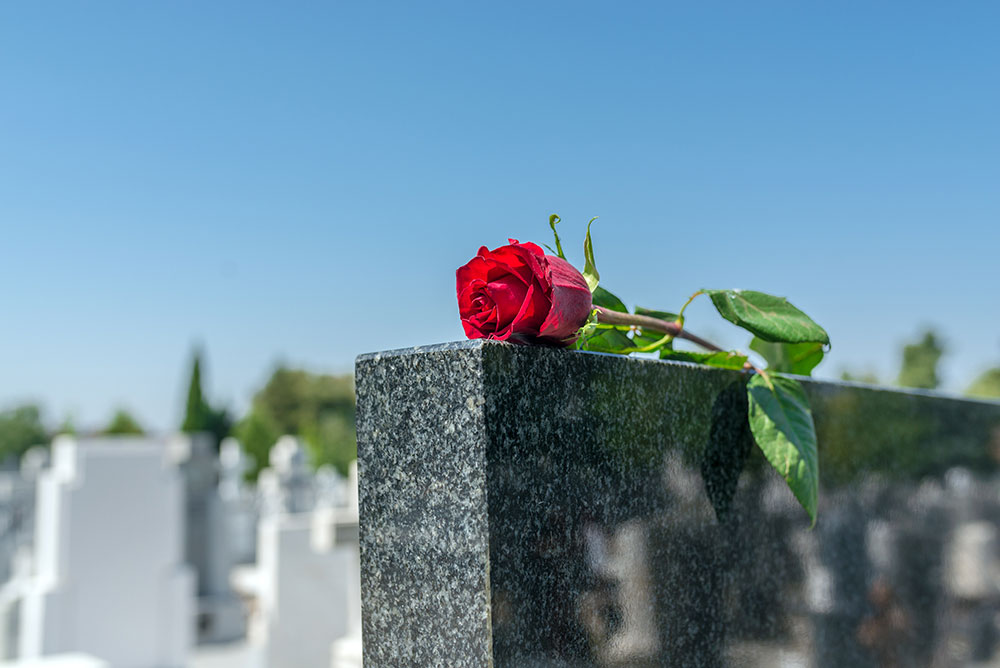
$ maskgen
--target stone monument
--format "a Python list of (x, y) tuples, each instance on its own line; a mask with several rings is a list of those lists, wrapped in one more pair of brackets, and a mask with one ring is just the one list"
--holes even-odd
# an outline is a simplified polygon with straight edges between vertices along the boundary
[(185, 492), (185, 553), (188, 563), (194, 568), (197, 584), (197, 629), (199, 642), (216, 642), (236, 640), (245, 634), (245, 614), (242, 603), (229, 582), (230, 571), (237, 562), (231, 530), (230, 504), (225, 503), (221, 495), (219, 471), (220, 465), (211, 434), (176, 435), (173, 451), (182, 472)]
[[(957, 665), (1000, 660), (995, 574), (999, 511), (981, 499), (1000, 498), (1000, 405), (846, 384), (806, 381), (818, 434), (821, 490), (818, 525), (810, 530), (808, 517), (750, 439), (743, 374), (687, 364), (479, 341), (364, 355), (357, 362), (364, 667), (426, 666), (519, 668), (535, 666), (884, 666)], [(968, 492), (951, 492), (944, 481), (957, 466), (968, 472)]]
[(223, 514), (225, 522), (229, 558), (235, 564), (247, 564), (256, 561), (256, 529), (258, 518), (258, 513), (253, 493), (243, 479), (250, 466), (247, 457), (238, 441), (232, 438), (226, 438), (221, 444), (219, 457), (220, 473), (218, 493), (223, 505)]
[(282, 437), (271, 450), (270, 465), (258, 475), (259, 523), (256, 565), (237, 568), (232, 577), (237, 588), (253, 605), (247, 634), (251, 644), (261, 650), (268, 668), (311, 666), (360, 668), (360, 662), (352, 658), (360, 652), (360, 582), (358, 548), (358, 518), (356, 466), (348, 483), (332, 469), (311, 473), (303, 445), (297, 438)]
[(183, 492), (181, 479), (168, 457), (165, 442), (144, 438), (119, 437), (79, 440), (63, 436), (54, 440), (52, 467), (39, 477), (33, 572), (23, 587), (20, 621), (19, 654), (22, 660), (67, 653), (87, 653), (115, 668), (180, 668), (185, 666), (193, 638), (193, 574), (183, 561)]

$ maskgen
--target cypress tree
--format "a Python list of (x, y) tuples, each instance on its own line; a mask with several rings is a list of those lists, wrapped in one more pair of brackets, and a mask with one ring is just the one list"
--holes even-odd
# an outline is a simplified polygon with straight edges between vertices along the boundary
[(196, 349), (194, 354), (190, 379), (188, 389), (185, 415), (181, 430), (187, 433), (204, 432), (211, 433), (214, 437), (216, 449), (223, 439), (230, 434), (232, 427), (232, 419), (229, 413), (225, 408), (215, 409), (206, 401), (202, 387), (201, 366), (201, 351)]
[(187, 397), (185, 417), (181, 428), (183, 432), (191, 433), (206, 430), (206, 404), (201, 384), (201, 350), (195, 350)]

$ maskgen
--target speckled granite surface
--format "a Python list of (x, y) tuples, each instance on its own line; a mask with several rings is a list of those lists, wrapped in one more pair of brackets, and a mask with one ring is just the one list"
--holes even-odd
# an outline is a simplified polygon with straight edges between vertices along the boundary
[(979, 572), (1000, 572), (1000, 476), (1000, 406), (832, 384), (809, 383), (819, 436), (822, 483), (819, 525), (809, 532), (804, 514), (749, 441), (740, 374), (686, 365), (477, 341), (367, 355), (357, 361), (363, 615), (366, 667), (401, 666), (807, 666), (950, 665), (997, 653), (995, 610), (1000, 610), (1000, 589)]
[[(361, 518), (362, 589), (368, 593), (363, 613), (364, 636), (384, 639), (366, 644), (365, 666), (488, 666), (491, 653), (487, 497), (485, 462), (487, 439), (484, 416), (484, 383), (480, 350), (467, 344), (363, 357), (357, 361), (359, 444), (359, 482)], [(449, 657), (456, 654), (463, 658), (454, 664)]]

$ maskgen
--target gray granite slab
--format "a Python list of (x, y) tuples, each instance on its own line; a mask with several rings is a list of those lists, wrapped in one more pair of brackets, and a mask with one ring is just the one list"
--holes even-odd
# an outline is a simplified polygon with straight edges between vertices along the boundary
[(814, 530), (786, 487), (754, 448), (748, 432), (741, 374), (691, 365), (480, 341), (370, 354), (357, 360), (358, 424), (364, 653), (366, 668), (389, 666), (951, 666), (998, 659), (1000, 596), (1000, 405), (833, 383), (808, 383), (820, 442), (820, 519)]

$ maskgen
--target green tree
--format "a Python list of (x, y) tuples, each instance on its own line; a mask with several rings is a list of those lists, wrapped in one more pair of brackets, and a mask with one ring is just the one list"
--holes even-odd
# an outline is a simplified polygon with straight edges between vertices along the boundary
[(247, 478), (255, 479), (261, 470), (268, 465), (268, 456), (270, 449), (282, 434), (272, 418), (265, 412), (258, 410), (253, 410), (237, 423), (233, 431), (245, 451), (254, 461), (247, 471)]
[(196, 350), (193, 357), (191, 374), (189, 383), (185, 415), (181, 429), (186, 433), (201, 431), (204, 421), (206, 405), (201, 384), (201, 351)]
[(109, 424), (102, 433), (109, 435), (141, 435), (145, 432), (138, 422), (130, 413), (123, 409), (118, 409)]
[(47, 432), (42, 423), (41, 409), (37, 405), (28, 404), (0, 412), (0, 460), (5, 462), (18, 460), (24, 452), (34, 445), (45, 445), (49, 441)]
[(201, 367), (201, 351), (196, 349), (193, 359), (187, 397), (185, 415), (181, 430), (187, 433), (206, 432), (212, 434), (216, 449), (223, 439), (232, 432), (232, 419), (228, 411), (224, 408), (213, 408), (206, 399), (202, 388)]
[(979, 376), (974, 381), (965, 392), (969, 397), (985, 398), (1000, 398), (1000, 367), (996, 367), (985, 371)]
[[(278, 436), (285, 434), (295, 435), (305, 439), (314, 466), (329, 464), (346, 474), (351, 461), (356, 460), (355, 403), (353, 376), (348, 375), (340, 376), (310, 373), (303, 370), (279, 367), (272, 375), (265, 386), (255, 395), (251, 412), (240, 424), (237, 433), (246, 450), (256, 458), (258, 469), (267, 464), (267, 452)], [(262, 441), (269, 440), (264, 451)], [(251, 437), (255, 440), (253, 444), (248, 442)]]
[(72, 435), (76, 435), (77, 431), (73, 417), (68, 414), (56, 431), (55, 434)]
[(329, 464), (346, 476), (351, 463), (357, 458), (356, 435), (353, 417), (341, 412), (323, 414), (315, 423), (309, 424), (302, 434), (311, 455), (311, 459), (316, 465)]
[(943, 354), (944, 350), (937, 336), (933, 330), (927, 330), (919, 341), (905, 346), (902, 353), (902, 365), (897, 382), (899, 386), (926, 389), (933, 389), (939, 386), (940, 381), (937, 370), (938, 362)]
[(851, 370), (845, 370), (841, 372), (840, 379), (844, 381), (865, 383), (875, 385), (879, 384), (879, 380), (876, 374), (869, 370), (858, 373)]

